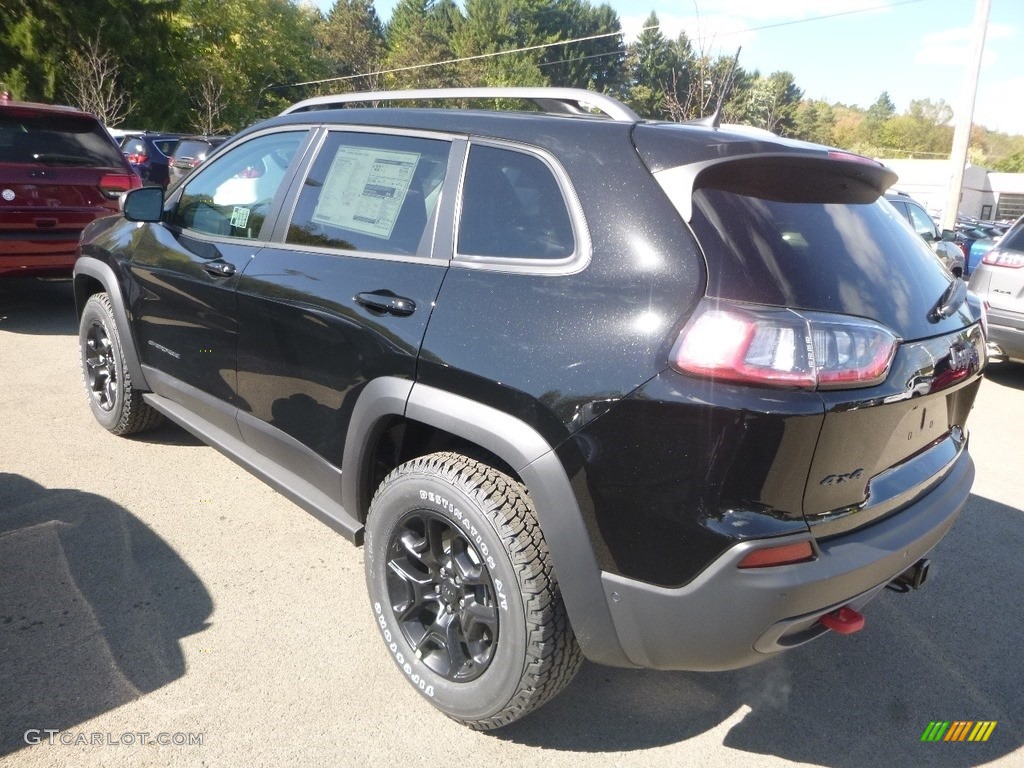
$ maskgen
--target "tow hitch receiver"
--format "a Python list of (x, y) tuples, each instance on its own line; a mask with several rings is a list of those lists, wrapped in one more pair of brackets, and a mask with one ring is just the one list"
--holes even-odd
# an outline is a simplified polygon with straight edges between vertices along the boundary
[(887, 586), (893, 590), (901, 593), (905, 593), (911, 590), (917, 590), (921, 588), (925, 582), (928, 576), (930, 566), (930, 562), (927, 558), (923, 558), (916, 563), (897, 577)]
[(847, 606), (842, 607), (822, 616), (819, 620), (822, 625), (840, 634), (852, 634), (862, 629), (865, 624), (865, 619), (863, 615), (857, 611)]

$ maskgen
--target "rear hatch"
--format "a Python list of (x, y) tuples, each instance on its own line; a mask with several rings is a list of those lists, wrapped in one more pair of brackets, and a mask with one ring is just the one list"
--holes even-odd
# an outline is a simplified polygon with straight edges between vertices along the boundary
[[(803, 516), (820, 537), (840, 533), (892, 514), (929, 491), (948, 473), (966, 446), (965, 422), (979, 384), (985, 355), (979, 308), (969, 300), (965, 285), (950, 274), (879, 196), (896, 181), (893, 173), (874, 161), (809, 145), (719, 131), (709, 143), (708, 132), (672, 126), (639, 125), (634, 134), (635, 146), (703, 248), (708, 268), (707, 297), (680, 336), (682, 341), (704, 313), (716, 331), (744, 325), (749, 330), (743, 359), (701, 369), (677, 347), (676, 367), (766, 388), (817, 390), (822, 402), (821, 424), (814, 452), (799, 451), (806, 475), (801, 508), (773, 510), (776, 515)], [(705, 159), (676, 166), (677, 158), (699, 156)]]
[(120, 193), (138, 185), (114, 143), (99, 122), (87, 116), (35, 113), (31, 110), (11, 108), (0, 111), (0, 221), (0, 237), (42, 242), (52, 237), (77, 237), (84, 226), (99, 216), (117, 211), (117, 198)]

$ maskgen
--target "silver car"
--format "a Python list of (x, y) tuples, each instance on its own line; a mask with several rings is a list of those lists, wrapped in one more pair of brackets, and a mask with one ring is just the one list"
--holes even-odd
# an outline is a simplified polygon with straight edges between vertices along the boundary
[(991, 360), (1003, 360), (1010, 359), (1024, 362), (1024, 216), (1013, 225), (996, 246), (987, 252), (981, 262), (974, 270), (968, 287), (982, 299), (988, 311), (988, 327), (989, 356)]

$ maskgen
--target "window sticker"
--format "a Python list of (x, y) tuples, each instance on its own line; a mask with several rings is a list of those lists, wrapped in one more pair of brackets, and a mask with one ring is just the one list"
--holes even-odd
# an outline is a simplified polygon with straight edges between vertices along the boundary
[(389, 239), (407, 194), (421, 155), (415, 152), (405, 152), (340, 145), (330, 168), (312, 217), (312, 221), (385, 239)]
[(247, 224), (250, 213), (250, 208), (235, 206), (233, 209), (230, 222), (231, 227), (236, 228), (245, 228)]

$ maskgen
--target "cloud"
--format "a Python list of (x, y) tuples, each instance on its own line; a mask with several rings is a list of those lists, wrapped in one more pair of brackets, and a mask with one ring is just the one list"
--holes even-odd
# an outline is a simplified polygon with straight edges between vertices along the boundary
[(992, 130), (1018, 135), (1024, 135), (1024, 101), (1007, 96), (1024, 92), (1024, 75), (992, 82), (984, 82), (979, 90), (973, 121)]
[[(915, 63), (931, 66), (954, 66), (962, 69), (970, 59), (973, 30), (969, 27), (958, 27), (927, 34), (921, 38), (920, 46), (913, 59)], [(1013, 39), (1016, 35), (1016, 28), (1009, 25), (989, 23), (986, 35), (986, 44), (982, 59), (983, 66), (992, 66), (997, 62), (997, 56), (992, 44), (999, 41)]]

